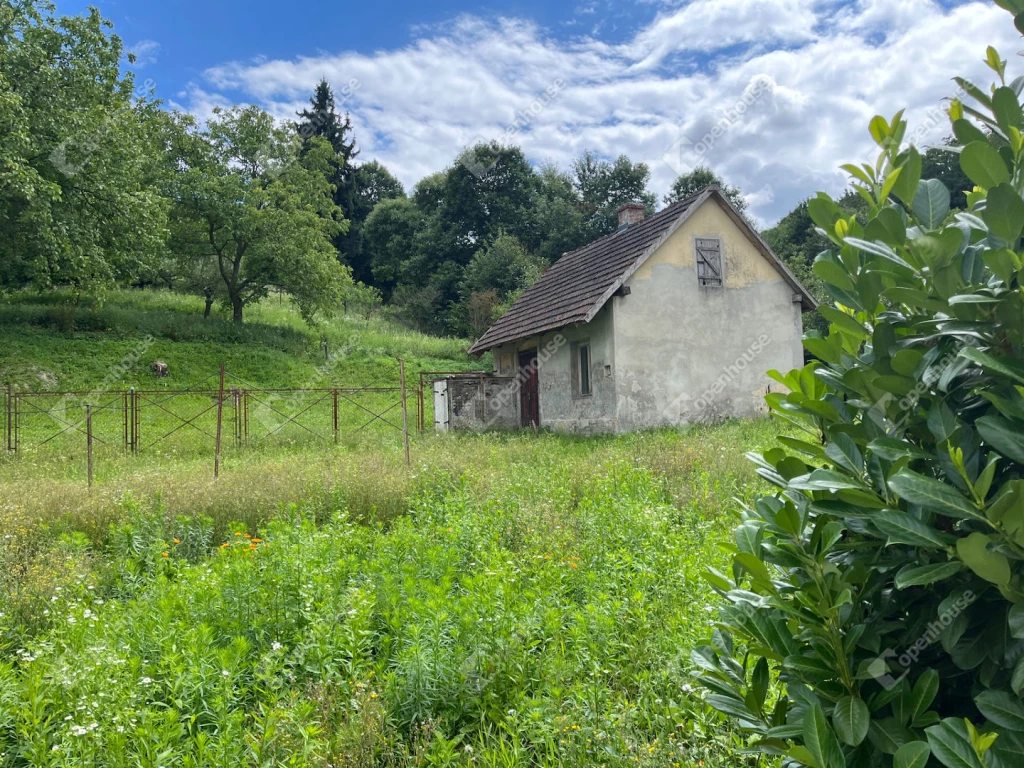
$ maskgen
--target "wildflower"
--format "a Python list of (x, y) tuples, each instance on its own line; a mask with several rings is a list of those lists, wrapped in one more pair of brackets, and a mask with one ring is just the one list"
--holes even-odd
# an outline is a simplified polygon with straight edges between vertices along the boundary
[(685, 693), (690, 693), (694, 690), (692, 686), (688, 683), (682, 686), (682, 691)]
[(253, 538), (252, 537), (251, 542), (255, 544), (259, 544), (263, 543), (263, 540), (259, 538)]
[(140, 681), (141, 686), (142, 685), (148, 685), (152, 683), (154, 681), (149, 677), (143, 677)]
[(176, 537), (173, 541), (174, 544), (177, 545), (181, 543), (181, 540), (177, 538)]
[(162, 552), (162, 557), (165, 558), (169, 558), (169, 553), (167, 552)]
[(271, 648), (273, 651), (277, 651), (282, 649), (282, 647), (283, 647), (281, 643), (275, 641), (271, 644)]
[(229, 671), (225, 669), (226, 670), (222, 670), (222, 674), (224, 677), (228, 677), (230, 676), (230, 672)]
[(228, 542), (224, 542), (221, 546), (221, 548), (226, 548), (230, 547), (230, 543)]

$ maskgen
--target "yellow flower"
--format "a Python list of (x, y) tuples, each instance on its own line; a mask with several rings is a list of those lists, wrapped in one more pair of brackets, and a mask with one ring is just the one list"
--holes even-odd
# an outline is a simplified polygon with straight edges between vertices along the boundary
[(167, 552), (162, 552), (162, 556), (163, 558), (167, 558), (169, 557), (169, 553)]

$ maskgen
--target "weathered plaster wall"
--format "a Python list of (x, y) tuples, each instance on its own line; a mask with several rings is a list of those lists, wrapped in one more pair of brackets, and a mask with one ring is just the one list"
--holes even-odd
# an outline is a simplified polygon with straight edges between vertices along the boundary
[(435, 408), (442, 407), (447, 408), (447, 419), (439, 418), (435, 412), (435, 427), (440, 430), (452, 429), (457, 430), (469, 429), (479, 431), (512, 429), (520, 427), (520, 406), (518, 386), (515, 378), (482, 374), (447, 378), (435, 388)]
[[(704, 203), (626, 283), (631, 295), (611, 300), (615, 302), (614, 344), (617, 393), (617, 426), (619, 430), (714, 421), (731, 417), (753, 417), (765, 411), (763, 396), (773, 382), (763, 373), (773, 367), (784, 371), (802, 364), (802, 324), (800, 304), (793, 301), (794, 291), (713, 198)], [(725, 287), (702, 288), (697, 280), (694, 241), (698, 237), (721, 238)]]
[[(613, 325), (614, 304), (610, 301), (587, 326), (579, 327), (572, 326), (541, 337), (539, 348), (542, 353), (549, 351), (551, 356), (539, 366), (539, 396), (541, 425), (555, 430), (582, 433), (612, 432), (617, 430), (617, 395), (614, 364), (615, 344)], [(591, 351), (591, 375), (592, 395), (577, 397), (573, 379), (573, 355), (579, 343), (589, 343)]]

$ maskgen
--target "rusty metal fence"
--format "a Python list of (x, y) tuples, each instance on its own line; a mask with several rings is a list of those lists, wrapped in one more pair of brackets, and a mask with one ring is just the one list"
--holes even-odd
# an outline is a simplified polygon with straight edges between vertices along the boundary
[[(187, 451), (214, 455), (214, 477), (219, 476), (222, 450), (230, 445), (236, 448), (279, 440), (290, 442), (313, 440), (327, 444), (340, 442), (341, 436), (363, 434), (375, 429), (401, 434), (406, 464), (410, 462), (409, 447), (410, 418), (422, 425), (424, 399), (421, 392), (407, 391), (404, 361), (398, 360), (398, 381), (389, 386), (337, 386), (310, 388), (270, 388), (255, 386), (230, 373), (222, 363), (218, 372), (184, 389), (142, 389), (58, 392), (17, 392), (9, 384), (4, 392), (3, 422), (7, 453), (12, 457), (47, 452), (63, 456), (85, 451), (89, 482), (92, 486), (94, 455), (99, 452), (137, 454), (165, 450), (175, 454)], [(408, 398), (412, 397), (416, 411), (409, 414)], [(180, 439), (187, 433), (192, 441)]]

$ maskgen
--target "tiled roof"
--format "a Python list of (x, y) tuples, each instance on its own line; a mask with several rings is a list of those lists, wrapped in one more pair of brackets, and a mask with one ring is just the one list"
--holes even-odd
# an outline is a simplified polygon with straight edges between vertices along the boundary
[[(713, 193), (721, 200), (727, 200), (715, 187), (672, 204), (640, 222), (594, 241), (587, 245), (565, 254), (495, 322), (469, 350), (473, 354), (479, 354), (497, 346), (574, 324), (589, 322), (614, 291), (638, 265), (641, 259), (652, 252), (675, 229), (674, 225), (692, 208), (698, 207)], [(784, 276), (813, 305), (813, 300), (806, 290), (726, 201), (725, 207), (734, 213), (740, 225), (746, 227)]]

